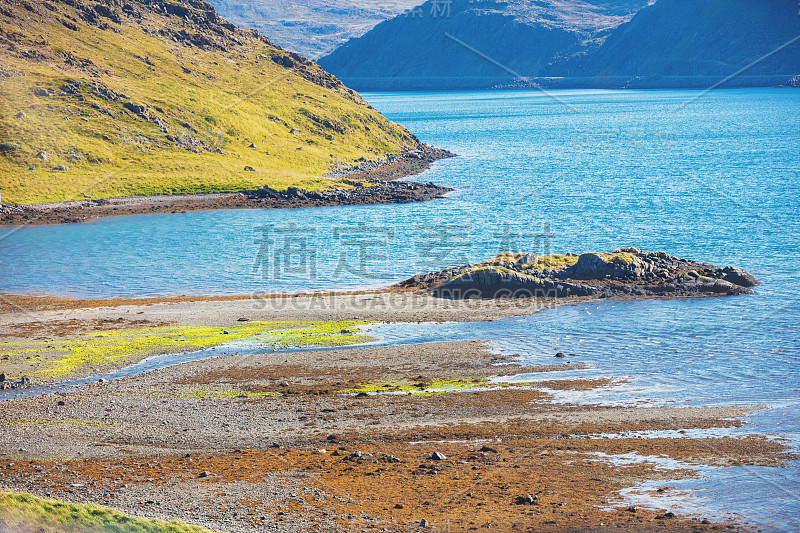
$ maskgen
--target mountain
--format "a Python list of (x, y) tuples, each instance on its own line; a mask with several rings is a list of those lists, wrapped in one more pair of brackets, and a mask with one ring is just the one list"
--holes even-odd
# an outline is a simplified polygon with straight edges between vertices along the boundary
[[(796, 0), (658, 0), (655, 4), (642, 10), (629, 22), (621, 26), (609, 36), (603, 45), (582, 57), (574, 58), (550, 73), (563, 76), (568, 72), (579, 72), (584, 76), (631, 78), (636, 77), (681, 77), (681, 83), (692, 85), (692, 77), (702, 85), (710, 78), (726, 77), (788, 43), (800, 37), (800, 6)], [(800, 43), (795, 43), (755, 64), (735, 83), (756, 85), (780, 83), (800, 73)]]
[(300, 55), (283, 50), (254, 30), (242, 30), (218, 16), (212, 6), (200, 0), (0, 0), (0, 183), (3, 201), (25, 203), (147, 194), (232, 191), (269, 185), (281, 189), (294, 184), (316, 189), (331, 182), (322, 175), (364, 158), (373, 159), (424, 147), (411, 133), (386, 119), (333, 76)]
[(351, 38), (359, 37), (381, 22), (391, 18), (418, 4), (419, 0), (287, 0), (277, 2), (273, 0), (211, 0), (214, 6), (222, 16), (241, 27), (257, 29), (281, 46), (312, 58), (327, 54)]
[(630, 20), (634, 13), (648, 4), (647, 0), (455, 0), (430, 0), (413, 10), (382, 23), (360, 38), (351, 40), (320, 60), (319, 64), (353, 86), (363, 90), (444, 88), (483, 88), (514, 81), (509, 71), (525, 76), (539, 76), (546, 72), (551, 63), (567, 58), (599, 43), (614, 28)]
[[(352, 40), (318, 63), (358, 90), (472, 88), (531, 85), (514, 79), (516, 75), (535, 78), (532, 82), (549, 87), (708, 87), (800, 36), (800, 19), (797, 0), (663, 0), (653, 2), (555, 1), (512, 0), (508, 1), (453, 0), (450, 17), (432, 16), (434, 1), (421, 5), (421, 17), (400, 16), (381, 24), (361, 38)], [(796, 42), (765, 59), (728, 83), (732, 85), (779, 85), (798, 82), (800, 71), (800, 43)]]

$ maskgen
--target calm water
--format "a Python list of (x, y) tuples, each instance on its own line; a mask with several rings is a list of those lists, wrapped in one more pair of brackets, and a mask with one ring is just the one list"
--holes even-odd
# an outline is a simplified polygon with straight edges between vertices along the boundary
[[(0, 230), (0, 291), (37, 292), (94, 297), (188, 293), (223, 294), (382, 286), (423, 271), (481, 260), (505, 250), (572, 251), (608, 250), (625, 244), (748, 269), (764, 282), (754, 296), (708, 300), (617, 302), (560, 308), (531, 317), (482, 324), (394, 325), (378, 328), (387, 343), (470, 338), (490, 338), (498, 349), (536, 363), (551, 362), (555, 351), (576, 352), (591, 371), (565, 371), (564, 376), (601, 375), (629, 377), (631, 383), (592, 395), (562, 399), (605, 403), (689, 405), (761, 404), (770, 407), (748, 417), (749, 425), (734, 434), (757, 431), (780, 435), (800, 444), (800, 319), (799, 243), (800, 90), (739, 90), (715, 92), (682, 106), (699, 93), (684, 91), (621, 92), (558, 91), (566, 106), (538, 92), (368, 94), (369, 101), (429, 143), (452, 150), (462, 157), (437, 163), (423, 178), (457, 189), (449, 198), (425, 204), (284, 211), (228, 211), (116, 218), (85, 224)], [(700, 505), (717, 514), (737, 513), (777, 530), (800, 530), (800, 469), (794, 465), (781, 469), (732, 468), (703, 470), (704, 481), (681, 482), (680, 487), (696, 489)]]

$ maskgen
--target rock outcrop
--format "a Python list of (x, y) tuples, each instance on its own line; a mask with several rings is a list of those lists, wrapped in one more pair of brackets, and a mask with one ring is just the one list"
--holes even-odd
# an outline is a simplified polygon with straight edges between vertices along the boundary
[(352, 188), (339, 188), (327, 190), (307, 190), (290, 186), (285, 191), (279, 191), (266, 186), (249, 194), (252, 199), (272, 199), (276, 201), (283, 207), (310, 207), (334, 205), (363, 205), (389, 203), (405, 203), (430, 200), (441, 197), (454, 190), (431, 183), (426, 184), (413, 182), (398, 181), (364, 180), (363, 182), (355, 181), (347, 181)]
[(509, 298), (532, 297), (550, 298), (581, 297), (611, 298), (616, 297), (682, 297), (751, 294), (758, 281), (745, 271), (730, 266), (722, 268), (713, 265), (675, 257), (663, 252), (647, 252), (634, 248), (622, 248), (609, 253), (587, 253), (580, 255), (558, 255), (538, 257), (532, 254), (503, 254), (494, 259), (478, 265), (470, 265), (414, 277), (402, 283), (398, 287), (429, 290), (439, 297), (456, 299), (475, 298)]

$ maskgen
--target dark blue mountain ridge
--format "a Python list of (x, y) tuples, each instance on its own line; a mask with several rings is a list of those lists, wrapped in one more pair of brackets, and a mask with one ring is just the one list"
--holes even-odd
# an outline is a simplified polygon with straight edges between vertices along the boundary
[[(508, 69), (524, 75), (540, 75), (555, 58), (574, 55), (590, 44), (593, 37), (603, 34), (625, 22), (639, 9), (647, 4), (648, 0), (607, 1), (549, 0), (453, 0), (449, 3), (442, 0), (429, 0), (416, 9), (379, 24), (364, 36), (349, 41), (318, 62), (333, 69), (356, 86), (375, 88), (455, 88), (480, 87), (498, 80), (509, 81)], [(448, 37), (448, 33), (506, 67), (501, 68)]]
[[(660, 0), (654, 5), (643, 9), (629, 22), (622, 25), (610, 34), (602, 46), (584, 55), (555, 66), (548, 72), (552, 75), (566, 75), (567, 71), (578, 72), (586, 76), (728, 76), (800, 36), (800, 4), (795, 0)], [(791, 76), (800, 74), (800, 41), (795, 43), (752, 66), (745, 74), (750, 77), (783, 75)]]
[[(800, 35), (800, 9), (797, 0), (704, 0), (608, 1), (452, 0), (448, 17), (441, 14), (443, 0), (428, 0), (411, 15), (404, 14), (384, 22), (360, 38), (351, 40), (318, 62), (357, 90), (456, 89), (527, 85), (525, 81), (515, 80), (511, 72), (534, 79), (537, 84), (554, 87), (702, 87), (717, 82)], [(796, 42), (751, 67), (748, 71), (727, 83), (731, 86), (782, 85), (796, 83), (800, 70), (800, 42)], [(494, 61), (490, 61), (446, 36), (450, 34)]]

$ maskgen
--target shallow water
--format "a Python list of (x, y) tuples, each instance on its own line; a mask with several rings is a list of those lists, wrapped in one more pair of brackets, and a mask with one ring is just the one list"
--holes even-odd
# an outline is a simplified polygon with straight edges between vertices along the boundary
[[(682, 108), (696, 91), (558, 91), (576, 112), (537, 92), (414, 93), (365, 95), (371, 103), (427, 142), (456, 152), (462, 157), (439, 162), (421, 178), (456, 188), (448, 198), (423, 204), (295, 210), (201, 212), (106, 219), (87, 224), (0, 229), (0, 292), (43, 292), (85, 297), (286, 292), (315, 289), (336, 290), (385, 285), (423, 271), (482, 260), (500, 251), (591, 251), (630, 245), (719, 264), (745, 267), (763, 282), (756, 295), (721, 299), (618, 302), (563, 307), (531, 317), (476, 324), (387, 325), (372, 329), (388, 343), (490, 338), (497, 349), (534, 364), (553, 363), (555, 351), (579, 354), (572, 362), (590, 364), (591, 371), (564, 370), (563, 377), (605, 376), (628, 377), (628, 384), (592, 392), (557, 392), (559, 400), (617, 404), (709, 405), (760, 404), (770, 408), (754, 412), (740, 434), (760, 430), (800, 442), (800, 343), (799, 175), (800, 90), (756, 90), (715, 91)], [(773, 530), (798, 530), (800, 468), (795, 464), (783, 469), (708, 469), (705, 480), (680, 482), (714, 497), (705, 503), (722, 512), (737, 512)]]

